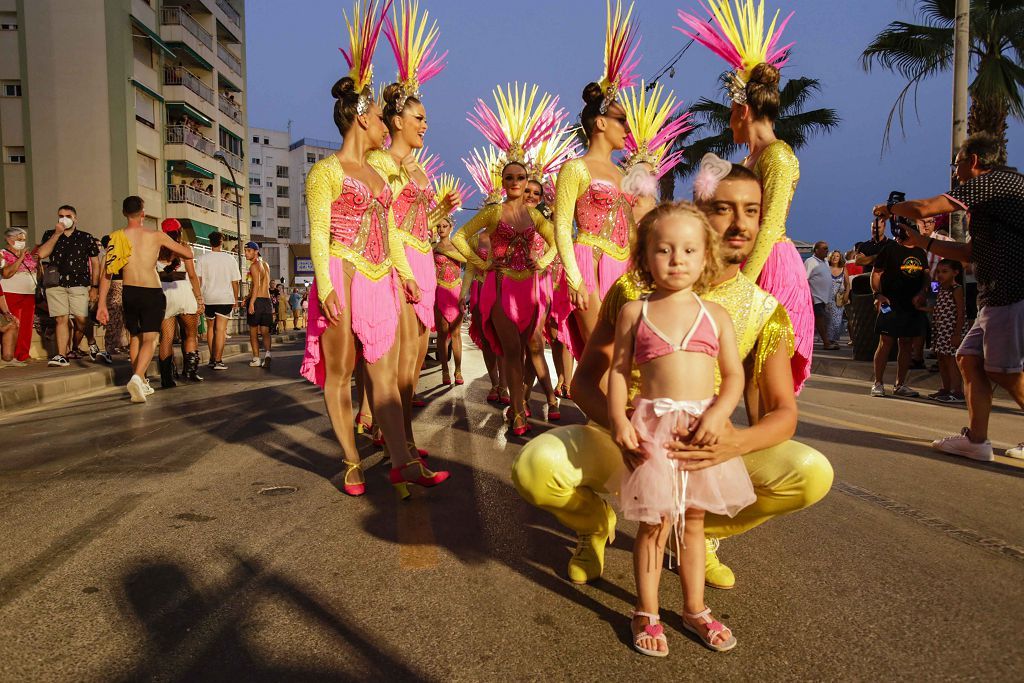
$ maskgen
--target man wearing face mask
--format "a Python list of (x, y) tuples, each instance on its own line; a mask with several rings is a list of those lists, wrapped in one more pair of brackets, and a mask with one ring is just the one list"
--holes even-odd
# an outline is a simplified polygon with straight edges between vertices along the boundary
[[(46, 294), (49, 313), (56, 321), (57, 354), (47, 364), (56, 367), (66, 367), (70, 364), (67, 357), (70, 349), (77, 348), (86, 327), (89, 308), (98, 298), (98, 283), (101, 271), (98, 243), (91, 234), (77, 228), (77, 212), (71, 205), (63, 205), (58, 210), (58, 219), (55, 228), (44, 233), (38, 252), (39, 259), (49, 258), (51, 266), (56, 268), (59, 277), (56, 285), (46, 287)], [(69, 317), (74, 318), (76, 343), (72, 346), (69, 325)]]

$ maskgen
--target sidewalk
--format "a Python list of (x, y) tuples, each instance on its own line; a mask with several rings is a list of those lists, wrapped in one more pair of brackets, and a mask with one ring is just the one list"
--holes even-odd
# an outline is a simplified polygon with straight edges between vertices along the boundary
[[(115, 356), (113, 366), (87, 358), (71, 361), (71, 366), (66, 368), (48, 367), (46, 361), (33, 361), (24, 368), (10, 367), (0, 369), (0, 414), (64, 400), (107, 387), (126, 383), (132, 374), (127, 354)], [(224, 359), (241, 354), (249, 355), (249, 336), (234, 336), (227, 339), (224, 350)], [(274, 345), (295, 341), (304, 336), (304, 330), (293, 331), (273, 336)], [(209, 359), (209, 354), (205, 343), (201, 340), (199, 346), (203, 371)], [(154, 378), (158, 373), (155, 357), (149, 368), (148, 375)], [(182, 364), (180, 345), (175, 346), (176, 365), (180, 368)]]
[[(845, 334), (838, 350), (824, 350), (817, 344), (813, 352), (811, 370), (812, 374), (857, 380), (865, 382), (865, 392), (869, 391), (873, 376), (873, 364), (869, 361), (857, 361), (853, 359), (854, 352), (852, 346), (848, 346)], [(939, 373), (926, 370), (910, 370), (907, 383), (911, 387), (923, 393), (931, 393), (941, 388), (941, 379)], [(886, 368), (885, 381), (887, 388), (896, 382), (896, 360), (889, 362)], [(925, 365), (929, 367), (936, 365), (937, 361), (928, 357), (927, 349)]]

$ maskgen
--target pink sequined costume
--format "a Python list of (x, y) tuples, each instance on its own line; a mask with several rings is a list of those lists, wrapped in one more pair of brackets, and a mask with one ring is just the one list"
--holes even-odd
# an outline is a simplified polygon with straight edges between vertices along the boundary
[(459, 301), (462, 287), (462, 264), (465, 258), (455, 250), (449, 251), (438, 249), (434, 253), (435, 276), (437, 284), (435, 300), (437, 308), (444, 320), (451, 323), (457, 319), (461, 313)]
[[(471, 339), (478, 348), (483, 348), (485, 343), (483, 328), (484, 316), (480, 308), (480, 297), (487, 273), (478, 271), (473, 267), (472, 263), (467, 263), (465, 277), (471, 279), (469, 304), (471, 315), (471, 319), (468, 332)], [(486, 245), (481, 245), (482, 240), (478, 236), (470, 240), (472, 247), (478, 258), (482, 262), (487, 262), (489, 255), (489, 239)]]

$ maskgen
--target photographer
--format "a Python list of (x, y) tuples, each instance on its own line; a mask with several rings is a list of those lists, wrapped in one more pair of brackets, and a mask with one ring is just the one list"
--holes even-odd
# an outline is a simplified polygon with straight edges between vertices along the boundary
[(886, 226), (885, 217), (875, 216), (871, 225), (871, 240), (855, 244), (856, 253), (855, 264), (862, 267), (864, 273), (870, 273), (882, 248), (890, 241), (885, 234)]
[[(999, 143), (996, 137), (986, 133), (978, 133), (967, 138), (955, 158), (956, 175), (961, 185), (952, 191), (929, 199), (906, 201), (890, 206), (878, 205), (875, 214), (882, 217), (893, 215), (915, 220), (961, 210), (970, 212), (970, 243), (940, 241), (908, 228), (905, 244), (926, 249), (942, 257), (973, 264), (978, 287), (979, 314), (974, 325), (964, 338), (957, 352), (957, 360), (964, 378), (970, 423), (960, 434), (933, 441), (933, 447), (941, 451), (984, 461), (993, 460), (992, 446), (987, 437), (992, 398), (992, 381), (1002, 387), (1024, 409), (1024, 282), (1019, 269), (1024, 256), (1024, 175), (999, 167)], [(1024, 443), (1005, 452), (1008, 457), (1024, 458)]]

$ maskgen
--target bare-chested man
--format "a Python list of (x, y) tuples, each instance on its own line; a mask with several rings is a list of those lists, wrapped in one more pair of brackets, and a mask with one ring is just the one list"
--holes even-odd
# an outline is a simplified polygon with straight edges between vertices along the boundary
[(113, 273), (121, 272), (123, 280), (122, 304), (125, 328), (131, 333), (130, 354), (134, 373), (126, 387), (133, 403), (145, 403), (147, 395), (153, 392), (144, 378), (154, 353), (154, 349), (164, 317), (165, 299), (155, 265), (162, 246), (184, 259), (193, 259), (192, 249), (173, 240), (165, 233), (144, 228), (143, 222), (145, 215), (143, 200), (137, 196), (129, 196), (123, 202), (123, 214), (127, 220), (127, 227), (111, 234), (106, 268), (100, 286), (97, 320), (104, 325), (108, 323), (107, 295)]
[[(250, 333), (250, 341), (252, 357), (249, 367), (262, 367), (269, 370), (271, 364), (271, 328), (274, 324), (274, 311), (270, 297), (269, 286), (270, 276), (269, 267), (260, 255), (260, 245), (253, 241), (245, 243), (244, 254), (250, 265), (249, 270), (251, 285), (248, 298), (247, 317)], [(261, 361), (259, 354), (259, 337), (262, 333), (264, 355)]]

